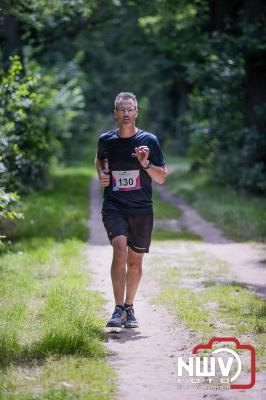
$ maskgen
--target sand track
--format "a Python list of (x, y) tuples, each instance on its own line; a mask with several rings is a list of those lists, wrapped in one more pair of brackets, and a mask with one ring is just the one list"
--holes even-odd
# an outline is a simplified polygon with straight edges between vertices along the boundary
[[(152, 297), (158, 293), (159, 289), (156, 282), (151, 278), (152, 260), (154, 256), (165, 256), (170, 249), (164, 246), (153, 243), (150, 254), (144, 256), (143, 276), (135, 303), (135, 310), (141, 328), (132, 330), (123, 329), (118, 333), (110, 333), (106, 345), (110, 352), (109, 361), (118, 373), (118, 399), (168, 400), (213, 399), (219, 400), (228, 399), (245, 399), (262, 400), (266, 398), (266, 383), (265, 374), (257, 374), (257, 383), (253, 389), (244, 391), (235, 390), (219, 391), (205, 389), (187, 390), (178, 387), (177, 380), (177, 356), (191, 356), (191, 350), (197, 343), (197, 336), (182, 325), (176, 323), (173, 316), (168, 313), (164, 307), (152, 303)], [(191, 207), (167, 193), (164, 187), (160, 187), (161, 194), (164, 199), (181, 208), (183, 212), (183, 223), (190, 230), (200, 235), (205, 242), (192, 245), (200, 250), (216, 256), (227, 262), (230, 267), (230, 275), (228, 279), (249, 284), (251, 288), (265, 295), (266, 269), (259, 264), (262, 254), (263, 246), (235, 243), (226, 239), (222, 233), (213, 225), (203, 220)], [(106, 306), (107, 319), (113, 310), (113, 298), (110, 275), (110, 268), (112, 249), (108, 242), (101, 220), (100, 212), (102, 203), (100, 187), (97, 180), (92, 180), (90, 202), (91, 208), (91, 217), (89, 222), (90, 234), (90, 239), (87, 250), (88, 264), (94, 275), (94, 282), (91, 289), (100, 291), (107, 301)], [(173, 246), (170, 251), (178, 256), (178, 249)]]

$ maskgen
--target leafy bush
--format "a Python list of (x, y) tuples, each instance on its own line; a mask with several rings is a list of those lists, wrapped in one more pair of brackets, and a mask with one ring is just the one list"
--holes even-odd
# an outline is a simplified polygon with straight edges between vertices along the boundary
[(20, 219), (23, 217), (22, 213), (18, 213), (13, 210), (14, 205), (18, 202), (19, 198), (19, 196), (15, 193), (5, 193), (3, 189), (0, 188), (0, 247), (2, 243), (1, 239), (4, 239), (6, 236), (2, 234), (1, 233), (2, 232), (4, 223), (9, 220)]
[(257, 110), (258, 126), (246, 128), (244, 118), (244, 95), (245, 61), (242, 49), (237, 38), (222, 32), (213, 32), (213, 36), (202, 49), (205, 60), (199, 69), (194, 60), (187, 64), (187, 79), (193, 87), (192, 91), (189, 95), (189, 111), (185, 118), (188, 124), (190, 137), (189, 154), (193, 163), (206, 167), (213, 181), (222, 184), (231, 184), (238, 188), (244, 188), (259, 192), (266, 191), (266, 170), (264, 161), (264, 155), (266, 151), (266, 141), (262, 128), (266, 123), (261, 121), (266, 113), (262, 111), (263, 105)]
[(11, 57), (11, 64), (7, 74), (3, 76), (0, 91), (0, 131), (1, 161), (5, 170), (3, 173), (7, 190), (17, 190), (21, 192), (25, 191), (28, 186), (41, 186), (48, 166), (51, 155), (55, 152), (56, 140), (48, 129), (47, 118), (45, 111), (49, 101), (40, 90), (40, 85), (42, 84), (40, 75), (29, 75), (23, 76), (22, 71), (22, 66), (18, 56)]
[(86, 109), (84, 96), (85, 88), (83, 87), (85, 80), (84, 75), (77, 64), (76, 60), (74, 59), (63, 64), (60, 63), (52, 68), (45, 69), (45, 81), (48, 93), (47, 92), (46, 97), (52, 96), (52, 100), (48, 106), (47, 113), (49, 117), (47, 122), (49, 129), (59, 141), (57, 145), (57, 155), (61, 161), (68, 163), (77, 158), (81, 159), (84, 154), (88, 138), (88, 116), (84, 109)]
[(16, 218), (21, 218), (22, 214), (14, 211), (12, 211), (11, 206), (19, 200), (19, 196), (15, 193), (5, 193), (1, 188), (0, 190), (0, 219), (2, 219), (7, 218), (12, 220)]

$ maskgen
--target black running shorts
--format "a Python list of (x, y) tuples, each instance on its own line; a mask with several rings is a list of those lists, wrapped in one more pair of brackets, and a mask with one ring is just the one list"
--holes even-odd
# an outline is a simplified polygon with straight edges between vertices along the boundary
[(138, 253), (148, 253), (151, 241), (151, 237), (153, 226), (153, 214), (149, 213), (144, 215), (125, 215), (117, 211), (109, 209), (103, 209), (102, 212), (102, 220), (106, 230), (109, 240), (112, 241), (116, 236), (123, 235), (127, 236), (127, 242), (129, 247), (134, 251)]

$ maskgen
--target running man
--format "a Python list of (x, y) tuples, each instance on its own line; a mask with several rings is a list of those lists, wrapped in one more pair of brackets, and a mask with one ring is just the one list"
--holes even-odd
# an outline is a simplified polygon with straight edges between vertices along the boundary
[(118, 128), (102, 134), (99, 138), (95, 163), (101, 185), (104, 187), (104, 198), (102, 210), (102, 219), (109, 239), (113, 247), (113, 256), (111, 268), (111, 275), (115, 304), (115, 309), (110, 319), (107, 323), (106, 327), (115, 327), (138, 328), (138, 323), (134, 313), (133, 303), (142, 274), (142, 261), (144, 253), (149, 253), (153, 224), (152, 191), (152, 180), (161, 184), (165, 182), (167, 171), (159, 142), (156, 136), (136, 127), (135, 123), (138, 113), (138, 106), (136, 96), (129, 92), (122, 92), (117, 95), (114, 106), (114, 114)]

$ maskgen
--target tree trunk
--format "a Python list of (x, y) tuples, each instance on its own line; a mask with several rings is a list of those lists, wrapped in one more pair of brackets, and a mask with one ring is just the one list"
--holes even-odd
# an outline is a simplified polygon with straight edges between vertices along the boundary
[(224, 31), (227, 18), (231, 18), (234, 20), (236, 20), (239, 11), (241, 10), (243, 1), (241, 0), (209, 0), (210, 30), (213, 31), (217, 30), (220, 31)]
[[(262, 58), (253, 58), (246, 61), (245, 92), (245, 119), (247, 127), (256, 126), (259, 128), (260, 123), (257, 117), (256, 107), (266, 102), (266, 69), (265, 65), (262, 61)], [(266, 55), (263, 56), (266, 57)]]
[[(246, 62), (245, 67), (245, 119), (247, 127), (255, 126), (260, 129), (260, 123), (257, 116), (256, 110), (257, 106), (261, 105), (266, 102), (266, 55), (265, 51), (253, 51), (248, 49), (245, 55)], [(264, 0), (245, 0), (245, 8), (248, 22), (255, 23), (258, 21), (265, 21), (266, 11), (266, 5)]]
[(22, 45), (20, 36), (20, 32), (18, 23), (13, 15), (5, 13), (3, 17), (3, 35), (4, 39), (3, 52), (3, 61), (4, 69), (7, 70), (9, 66), (10, 62), (9, 61), (9, 57), (14, 55), (18, 55), (24, 68), (24, 61)]
[(188, 83), (184, 81), (180, 81), (178, 85), (178, 94), (177, 115), (178, 119), (177, 124), (177, 132), (178, 140), (180, 148), (180, 153), (184, 153), (187, 149), (189, 142), (189, 137), (187, 123), (186, 121), (182, 120), (182, 117), (185, 116), (188, 110), (188, 101), (189, 85)]

